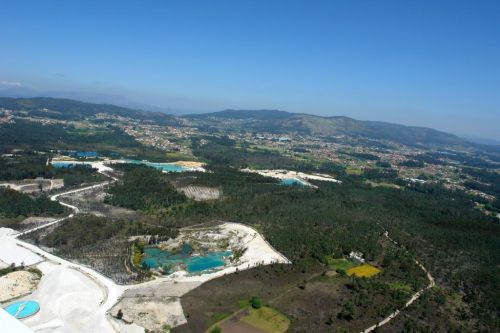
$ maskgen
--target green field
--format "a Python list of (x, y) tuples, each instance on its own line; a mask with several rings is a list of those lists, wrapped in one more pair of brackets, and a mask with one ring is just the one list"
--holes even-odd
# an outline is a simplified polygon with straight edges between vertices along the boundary
[(373, 187), (379, 187), (388, 188), (401, 189), (401, 186), (395, 184), (384, 182), (375, 182), (368, 180), (365, 183)]
[(363, 170), (351, 167), (347, 167), (346, 170), (345, 170), (348, 175), (359, 175), (363, 174)]
[(346, 259), (340, 258), (335, 258), (327, 257), (326, 260), (328, 267), (333, 270), (341, 270), (346, 271), (351, 268), (355, 266), (356, 265), (352, 262)]
[(247, 316), (241, 318), (242, 321), (250, 325), (258, 328), (268, 333), (281, 333), (286, 332), (290, 324), (290, 320), (285, 316), (279, 312), (271, 308), (267, 307), (262, 307), (259, 309), (250, 308)]

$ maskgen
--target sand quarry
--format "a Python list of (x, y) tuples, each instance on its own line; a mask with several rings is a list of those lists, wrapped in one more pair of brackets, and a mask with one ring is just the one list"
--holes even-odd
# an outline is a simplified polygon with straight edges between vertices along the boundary
[[(62, 259), (16, 238), (17, 232), (10, 229), (0, 228), (0, 260), (4, 263), (37, 267), (43, 274), (34, 292), (18, 299), (30, 299), (39, 302), (41, 309), (37, 314), (22, 321), (35, 332), (90, 332), (115, 332), (138, 333), (146, 332), (144, 328), (157, 330), (167, 325), (173, 327), (187, 322), (179, 299), (182, 295), (212, 279), (241, 270), (260, 265), (275, 263), (290, 263), (288, 259), (271, 247), (258, 232), (247, 226), (234, 223), (223, 223), (216, 226), (182, 229), (180, 237), (196, 238), (201, 242), (207, 242), (211, 240), (224, 239), (246, 249), (239, 261), (209, 273), (193, 275), (185, 271), (179, 271), (167, 276), (158, 277), (154, 280), (136, 285), (118, 285), (106, 277), (85, 266)], [(113, 318), (121, 308), (124, 320)]]
[(317, 187), (308, 182), (308, 180), (326, 181), (328, 182), (343, 183), (329, 175), (325, 174), (313, 173), (315, 174), (309, 174), (301, 172), (286, 170), (267, 170), (241, 169), (242, 172), (256, 173), (266, 177), (270, 177), (281, 180), (290, 179), (296, 179), (308, 186)]

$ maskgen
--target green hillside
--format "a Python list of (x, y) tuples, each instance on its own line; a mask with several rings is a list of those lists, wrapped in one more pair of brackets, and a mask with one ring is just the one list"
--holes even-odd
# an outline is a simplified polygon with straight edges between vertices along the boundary
[(382, 140), (388, 140), (411, 146), (471, 146), (467, 141), (454, 135), (428, 128), (407, 126), (382, 122), (356, 120), (348, 117), (324, 117), (313, 115), (292, 113), (274, 110), (227, 110), (219, 112), (185, 116), (196, 124), (204, 124), (220, 128), (222, 121), (225, 128), (231, 127), (254, 131), (261, 131), (281, 133), (293, 132), (325, 137), (332, 137), (342, 135)]
[(19, 111), (27, 111), (32, 116), (36, 116), (49, 117), (54, 119), (67, 120), (78, 120), (104, 113), (106, 114), (131, 118), (139, 120), (156, 122), (162, 124), (177, 124), (176, 118), (170, 115), (158, 112), (153, 112), (137, 110), (108, 104), (98, 104), (82, 102), (74, 100), (43, 97), (27, 98), (16, 98), (0, 97), (0, 108), (2, 108)]

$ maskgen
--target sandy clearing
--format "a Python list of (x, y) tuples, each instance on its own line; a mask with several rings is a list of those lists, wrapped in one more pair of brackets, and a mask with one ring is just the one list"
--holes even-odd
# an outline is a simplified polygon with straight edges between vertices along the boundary
[(106, 296), (97, 309), (98, 311), (94, 307), (94, 311), (103, 315), (118, 301), (126, 287), (117, 285), (110, 279), (88, 267), (63, 259), (52, 254), (42, 250), (36, 246), (16, 239), (16, 243), (33, 252), (53, 262), (61, 265), (65, 267), (75, 269), (82, 273), (91, 279), (95, 281), (107, 291)]
[(4, 302), (27, 294), (34, 290), (39, 280), (38, 276), (36, 274), (26, 271), (15, 271), (0, 277), (0, 302)]
[(92, 279), (78, 270), (50, 262), (43, 262), (37, 266), (44, 274), (41, 279), (37, 290), (26, 298), (36, 300), (40, 305), (40, 311), (34, 316), (25, 320), (24, 323), (29, 327), (38, 332), (50, 329), (50, 332), (83, 332), (113, 332), (105, 317), (97, 309), (106, 295), (102, 288)]
[(123, 293), (123, 298), (149, 297), (152, 298), (159, 297), (157, 298), (168, 297), (179, 297), (200, 286), (203, 283), (199, 281), (190, 282), (186, 282), (174, 280), (155, 280), (155, 283), (145, 284), (144, 283), (132, 286)]
[[(119, 309), (123, 309), (123, 320), (127, 322), (132, 322), (140, 326), (154, 331), (161, 330), (162, 326), (166, 324), (172, 327), (178, 326), (187, 323), (179, 298), (175, 297), (165, 297), (152, 299), (139, 297), (134, 298), (124, 298), (111, 311), (112, 315), (116, 315)], [(143, 314), (147, 312), (147, 316)]]
[(125, 333), (144, 333), (145, 329), (142, 327), (134, 323), (129, 324), (110, 316), (108, 316), (108, 320), (109, 320), (111, 325), (114, 329), (116, 332)]
[(26, 266), (30, 266), (40, 262), (44, 259), (30, 251), (25, 248), (18, 246), (16, 239), (6, 237), (2, 237), (0, 240), (0, 260), (5, 263), (9, 264), (9, 265), (13, 263), (17, 266), (23, 264)]
[(305, 183), (310, 186), (315, 187), (306, 180), (329, 181), (327, 182), (343, 183), (329, 175), (325, 174), (313, 173), (315, 174), (309, 174), (301, 172), (286, 170), (276, 169), (278, 170), (256, 170), (247, 168), (240, 171), (244, 172), (255, 173), (259, 174), (263, 176), (270, 177), (282, 180), (284, 179), (295, 178)]
[(185, 167), (192, 168), (200, 168), (204, 166), (205, 164), (205, 163), (194, 161), (178, 161), (173, 163), (174, 164)]
[(24, 193), (37, 193), (41, 191), (39, 190), (48, 191), (55, 189), (61, 188), (65, 185), (63, 179), (54, 179), (38, 178), (36, 179), (26, 179), (18, 181), (15, 181), (0, 183), (0, 187), (4, 187)]

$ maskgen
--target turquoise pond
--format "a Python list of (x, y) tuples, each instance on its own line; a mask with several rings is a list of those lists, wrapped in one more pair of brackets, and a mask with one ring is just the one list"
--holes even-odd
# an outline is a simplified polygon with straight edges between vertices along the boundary
[(122, 160), (126, 163), (135, 164), (145, 165), (150, 167), (167, 172), (182, 172), (187, 171), (190, 169), (170, 163), (158, 163), (146, 161), (142, 161), (129, 159)]
[(144, 267), (153, 268), (161, 267), (168, 272), (172, 272), (171, 267), (177, 265), (184, 265), (187, 271), (191, 273), (200, 272), (223, 266), (225, 264), (224, 259), (232, 255), (232, 251), (222, 251), (208, 252), (206, 255), (194, 256), (190, 255), (191, 249), (190, 245), (185, 245), (180, 253), (173, 254), (167, 251), (164, 251), (156, 247), (146, 247), (144, 250), (144, 254), (141, 263)]
[(280, 181), (280, 184), (283, 185), (287, 186), (291, 186), (295, 185), (304, 187), (305, 186), (309, 186), (306, 183), (296, 178), (285, 178)]
[(75, 152), (70, 152), (70, 155), (75, 157), (84, 158), (96, 158), (98, 155), (98, 153), (94, 151), (73, 151)]
[(67, 162), (63, 161), (60, 161), (56, 162), (52, 162), (51, 165), (56, 168), (72, 168), (76, 166), (85, 167), (91, 167), (91, 165), (86, 163), (76, 163), (69, 161)]
[(18, 301), (5, 307), (5, 311), (9, 313), (11, 315), (19, 319), (25, 318), (33, 315), (38, 312), (40, 308), (39, 304), (35, 301)]

